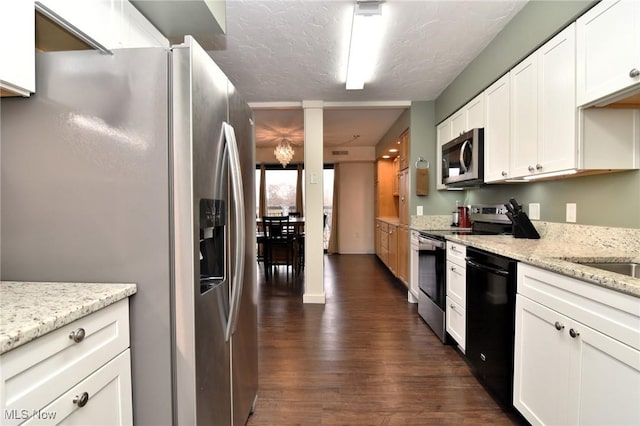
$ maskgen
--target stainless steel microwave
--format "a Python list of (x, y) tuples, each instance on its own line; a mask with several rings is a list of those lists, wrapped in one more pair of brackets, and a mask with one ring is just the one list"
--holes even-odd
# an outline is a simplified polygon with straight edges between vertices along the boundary
[(459, 187), (476, 186), (484, 183), (484, 147), (483, 140), (484, 130), (481, 128), (476, 128), (462, 134), (449, 142), (445, 143), (442, 147), (442, 182), (449, 187)]

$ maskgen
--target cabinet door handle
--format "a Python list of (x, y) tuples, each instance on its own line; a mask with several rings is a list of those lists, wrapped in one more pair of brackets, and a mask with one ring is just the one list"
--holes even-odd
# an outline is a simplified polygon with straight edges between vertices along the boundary
[(576, 331), (572, 328), (571, 328), (569, 332), (569, 333), (572, 338), (575, 338), (579, 336), (580, 334), (580, 333)]
[(75, 343), (79, 343), (84, 340), (86, 333), (84, 329), (83, 328), (79, 328), (69, 333), (69, 338), (75, 342)]
[(89, 399), (89, 395), (86, 391), (80, 396), (76, 395), (73, 400), (74, 405), (75, 404), (79, 406), (77, 407), (84, 407), (87, 403)]
[(502, 173), (501, 173), (503, 177), (506, 177), (507, 176), (507, 172), (506, 171), (502, 171)]
[(534, 172), (534, 170), (535, 170), (533, 166), (529, 166), (528, 168), (529, 172)]
[(629, 73), (629, 77), (634, 78), (640, 76), (640, 70), (634, 68), (632, 69), (631, 69)]
[(451, 304), (450, 307), (452, 310), (455, 310), (455, 305), (453, 304)]
[(556, 329), (557, 330), (559, 331), (565, 328), (565, 326), (559, 322), (556, 321), (554, 325)]
[(456, 268), (452, 266), (451, 265), (450, 269), (452, 272), (456, 272)]
[(538, 163), (537, 165), (536, 163), (536, 169), (538, 170), (542, 170), (543, 166), (542, 165)]

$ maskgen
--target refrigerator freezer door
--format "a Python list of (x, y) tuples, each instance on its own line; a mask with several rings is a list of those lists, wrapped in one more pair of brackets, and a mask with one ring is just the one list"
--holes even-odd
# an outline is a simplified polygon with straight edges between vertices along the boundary
[(240, 300), (237, 324), (231, 338), (232, 346), (232, 359), (233, 421), (234, 426), (244, 425), (253, 408), (258, 386), (257, 290), (256, 283), (257, 269), (255, 243), (256, 239), (255, 206), (255, 147), (252, 111), (230, 83), (229, 85), (229, 121), (235, 131), (241, 166), (243, 170), (242, 176), (244, 191), (244, 202), (246, 211), (244, 227), (245, 231), (245, 244), (244, 281)]
[(227, 117), (227, 78), (206, 53), (192, 38), (186, 37), (184, 45), (172, 48), (172, 72), (173, 184), (174, 254), (175, 274), (174, 287), (175, 319), (174, 323), (176, 384), (175, 400), (177, 411), (173, 422), (177, 424), (228, 425), (231, 421), (230, 345), (224, 340), (229, 312), (229, 288), (233, 266), (229, 255), (232, 249), (228, 240), (234, 233), (232, 221), (227, 220), (219, 234), (224, 235), (224, 275), (219, 277), (215, 285), (201, 291), (200, 214), (200, 200), (219, 200), (219, 204), (229, 207), (228, 157), (221, 132)]

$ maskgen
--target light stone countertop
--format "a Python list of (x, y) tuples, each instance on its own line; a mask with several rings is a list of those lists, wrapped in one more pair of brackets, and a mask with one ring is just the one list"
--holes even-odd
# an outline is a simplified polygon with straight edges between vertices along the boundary
[(517, 239), (511, 236), (501, 235), (494, 236), (480, 235), (454, 235), (445, 237), (446, 239), (510, 258), (551, 271), (635, 296), (640, 298), (640, 279), (587, 266), (574, 262), (633, 262), (640, 263), (640, 257), (619, 249), (560, 241), (549, 238), (536, 240), (532, 239)]
[(7, 352), (49, 332), (53, 331), (73, 321), (83, 317), (136, 293), (136, 284), (108, 283), (67, 283), (45, 282), (19, 282), (1, 281), (0, 286), (0, 354)]
[[(444, 237), (448, 240), (514, 259), (535, 266), (640, 298), (640, 279), (580, 264), (575, 262), (629, 262), (640, 263), (640, 229), (581, 225), (537, 221), (532, 222), (540, 234), (542, 239), (518, 239), (508, 235), (452, 235)], [(411, 229), (420, 230), (438, 230), (447, 229), (448, 215), (413, 217)]]

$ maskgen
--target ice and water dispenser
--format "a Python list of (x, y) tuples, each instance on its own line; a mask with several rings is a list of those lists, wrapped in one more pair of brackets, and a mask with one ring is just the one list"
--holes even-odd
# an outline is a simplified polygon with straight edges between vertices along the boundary
[(226, 237), (226, 208), (224, 200), (202, 199), (200, 201), (199, 225), (200, 241), (200, 292), (203, 293), (214, 287), (223, 283), (225, 279), (225, 259)]

